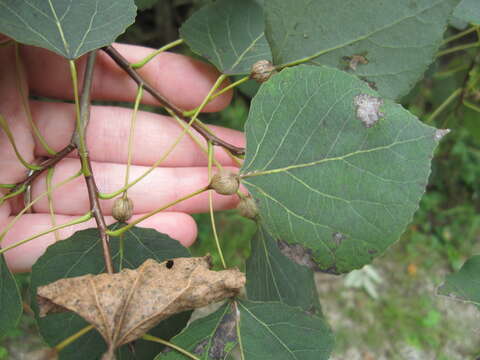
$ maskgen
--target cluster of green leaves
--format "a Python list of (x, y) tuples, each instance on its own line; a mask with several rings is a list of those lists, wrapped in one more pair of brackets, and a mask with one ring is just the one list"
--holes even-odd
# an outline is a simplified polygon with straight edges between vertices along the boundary
[[(253, 98), (245, 128), (247, 143), (245, 160), (240, 172), (241, 180), (255, 200), (258, 208), (257, 230), (251, 241), (251, 255), (246, 264), (247, 284), (246, 299), (232, 299), (215, 312), (186, 326), (190, 314), (179, 314), (159, 324), (151, 333), (165, 339), (203, 359), (231, 359), (233, 349), (238, 348), (243, 359), (279, 358), (328, 359), (333, 345), (333, 335), (322, 315), (313, 279), (313, 269), (336, 274), (348, 272), (371, 262), (397, 240), (412, 217), (424, 192), (430, 171), (430, 160), (442, 133), (424, 124), (395, 101), (409, 92), (435, 58), (451, 14), (468, 22), (480, 23), (478, 3), (472, 0), (459, 0), (387, 2), (380, 0), (352, 3), (298, 0), (219, 0), (204, 7), (190, 17), (180, 29), (181, 36), (192, 50), (207, 59), (225, 75), (248, 76), (257, 60), (270, 60), (279, 72), (260, 87)], [(134, 0), (68, 2), (57, 0), (0, 0), (0, 31), (19, 42), (46, 48), (70, 60), (111, 43), (135, 18)], [(95, 229), (90, 228), (50, 247), (33, 267), (31, 290), (33, 300), (37, 287), (62, 278), (103, 272), (101, 246)], [(111, 241), (115, 270), (138, 267), (147, 257), (162, 260), (188, 255), (188, 251), (166, 236), (147, 229), (133, 228), (124, 235)], [(21, 313), (21, 302), (17, 286), (2, 257), (0, 264), (0, 333), (16, 324)], [(42, 336), (52, 348), (88, 325), (74, 314), (56, 314), (37, 320)], [(91, 331), (60, 351), (61, 359), (98, 358), (106, 348), (97, 332)], [(443, 291), (477, 303), (478, 290), (465, 289), (477, 274), (478, 261), (473, 257), (458, 274), (448, 279)], [(119, 350), (117, 358), (185, 358), (182, 354), (139, 340), (132, 355), (127, 346)], [(153, 5), (154, 0), (137, 0), (141, 9)], [(34, 301), (31, 308), (39, 311)]]

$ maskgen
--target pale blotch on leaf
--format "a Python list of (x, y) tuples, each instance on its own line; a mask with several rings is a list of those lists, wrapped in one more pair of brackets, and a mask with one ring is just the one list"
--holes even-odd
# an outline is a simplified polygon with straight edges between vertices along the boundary
[(108, 346), (108, 350), (101, 360), (114, 359), (114, 350), (122, 345), (138, 339), (163, 319), (180, 312), (200, 307), (237, 295), (245, 283), (245, 275), (237, 270), (211, 271), (210, 258), (206, 256), (197, 258), (178, 258), (161, 263), (148, 259), (136, 270), (127, 269), (115, 274), (88, 275), (72, 278), (66, 278), (38, 288), (37, 294), (41, 318), (50, 313), (68, 310), (76, 313), (93, 325), (104, 338)]
[(346, 56), (343, 59), (347, 61), (348, 61), (348, 68), (352, 70), (352, 71), (356, 71), (359, 64), (361, 64), (365, 65), (369, 63), (368, 59), (365, 56), (357, 54), (358, 55)]
[(449, 133), (450, 133), (451, 130), (449, 129), (438, 129), (435, 131), (434, 138), (436, 141), (440, 141), (443, 137)]
[(277, 243), (278, 247), (282, 254), (288, 258), (296, 263), (307, 267), (313, 270), (319, 270), (318, 266), (313, 260), (312, 251), (306, 248), (300, 244), (290, 244), (282, 240), (278, 240)]
[(225, 359), (232, 349), (237, 343), (237, 322), (236, 315), (232, 312), (225, 315), (218, 326), (216, 331), (211, 341), (211, 346), (209, 352), (209, 359), (220, 360)]
[(365, 127), (369, 128), (375, 125), (385, 114), (378, 109), (384, 104), (383, 99), (373, 96), (366, 94), (360, 94), (354, 97), (354, 104), (356, 107), (356, 117), (363, 123)]
[(313, 253), (311, 249), (306, 248), (300, 244), (291, 244), (286, 242), (282, 240), (278, 240), (277, 245), (282, 254), (294, 262), (300, 265), (305, 266), (310, 269), (317, 272), (321, 272), (338, 275), (339, 273), (335, 263), (326, 269), (321, 269), (313, 259)]
[(339, 232), (334, 232), (332, 235), (332, 239), (336, 245), (336, 246), (340, 246), (343, 241), (346, 237), (345, 235)]

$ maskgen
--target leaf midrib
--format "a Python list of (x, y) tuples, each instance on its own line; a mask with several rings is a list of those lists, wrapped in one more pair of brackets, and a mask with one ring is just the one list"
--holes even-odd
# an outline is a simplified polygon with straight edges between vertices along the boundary
[[(286, 172), (290, 170), (299, 168), (310, 167), (333, 161), (342, 161), (350, 157), (358, 155), (363, 154), (389, 149), (395, 146), (409, 143), (419, 141), (430, 136), (428, 134), (423, 136), (417, 137), (402, 141), (397, 141), (390, 144), (369, 149), (363, 150), (359, 150), (335, 157), (327, 158), (322, 159), (311, 162), (291, 165), (285, 167), (266, 170), (262, 170), (249, 172), (241, 174), (241, 179), (243, 179), (256, 176), (269, 175), (277, 173)], [(252, 163), (247, 165), (250, 167)]]

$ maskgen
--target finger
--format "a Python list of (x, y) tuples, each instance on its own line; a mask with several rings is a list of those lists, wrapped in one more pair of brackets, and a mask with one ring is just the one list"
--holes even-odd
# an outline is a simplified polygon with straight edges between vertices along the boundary
[[(191, 109), (197, 107), (208, 93), (220, 74), (215, 68), (207, 64), (182, 55), (164, 52), (160, 54), (141, 69), (139, 72), (144, 78), (148, 82), (170, 101), (182, 109)], [(25, 63), (28, 75), (28, 80), (32, 91), (37, 94), (49, 97), (64, 99), (72, 99), (70, 72), (68, 62), (60, 56), (46, 50), (30, 46), (22, 47), (22, 58)], [(128, 101), (133, 101), (137, 90), (137, 86), (124, 71), (117, 66), (105, 52), (99, 50), (97, 59), (92, 92), (93, 98), (97, 100)], [(122, 44), (114, 44), (115, 48), (132, 63), (140, 61), (154, 50), (139, 46)], [(205, 107), (204, 111), (218, 111), (227, 106), (231, 99), (232, 93), (228, 92), (218, 97)], [(83, 72), (85, 64), (85, 56), (78, 61), (79, 79), (83, 78)], [(145, 94), (143, 103), (154, 105), (158, 103), (149, 94)], [(228, 82), (224, 82), (223, 86), (227, 86)]]
[[(0, 114), (5, 119), (12, 134), (19, 152), (26, 161), (31, 163), (34, 158), (33, 150), (35, 145), (27, 119), (21, 105), (21, 99), (18, 92), (18, 87), (20, 83), (16, 76), (16, 68), (14, 46), (6, 46), (0, 47)], [(16, 183), (24, 178), (26, 174), (26, 169), (19, 161), (9, 140), (5, 132), (0, 127), (0, 184)], [(26, 84), (21, 85), (26, 89)]]
[[(195, 241), (197, 234), (197, 229), (196, 224), (192, 217), (183, 213), (166, 212), (155, 215), (139, 225), (143, 227), (153, 228), (160, 232), (164, 233), (177, 240), (185, 246), (189, 246)], [(54, 232), (40, 237), (6, 252), (5, 257), (8, 265), (11, 270), (15, 272), (22, 272), (29, 271), (31, 267), (35, 262), (44, 252), (47, 247), (55, 242), (55, 237)], [(20, 219), (7, 235), (2, 243), (2, 247), (6, 247), (20, 241), (28, 238), (40, 232), (48, 230), (51, 226), (50, 214), (26, 214)], [(95, 227), (95, 222), (93, 219), (87, 222), (59, 230), (58, 233), (61, 239), (65, 239), (72, 235), (74, 232), (85, 229)], [(57, 224), (63, 224), (75, 219), (75, 217), (60, 215), (56, 215)], [(106, 220), (108, 224), (115, 222), (113, 218), (107, 216)]]
[[(208, 171), (206, 167), (188, 167), (156, 169), (144, 179), (127, 191), (134, 204), (134, 213), (146, 213), (152, 211), (194, 192), (208, 185)], [(55, 190), (52, 195), (55, 212), (60, 214), (71, 215), (80, 215), (86, 213), (90, 207), (84, 179), (80, 177), (73, 181)], [(126, 165), (93, 162), (92, 166), (98, 188), (102, 193), (110, 193), (116, 191), (124, 186)], [(209, 209), (208, 194), (205, 192), (194, 197), (179, 203), (169, 208), (168, 211), (191, 213), (207, 212)], [(78, 160), (66, 159), (57, 165), (53, 180), (53, 184), (61, 182), (79, 171), (80, 165)], [(237, 196), (225, 196), (214, 194), (214, 210), (223, 210), (233, 208), (238, 203)], [(32, 194), (34, 198), (46, 191), (45, 175), (32, 185)], [(136, 179), (150, 168), (141, 166), (132, 166), (130, 170), (130, 180)], [(45, 197), (34, 205), (34, 210), (39, 213), (45, 213), (49, 211), (48, 202)], [(111, 215), (114, 200), (102, 201), (102, 208), (105, 214)], [(239, 171), (234, 168), (226, 168), (232, 171)]]
[[(91, 118), (87, 132), (87, 142), (91, 159), (95, 161), (103, 162), (126, 163), (128, 155), (128, 141), (131, 124), (132, 110), (123, 107), (93, 106), (91, 112)], [(148, 112), (138, 112), (133, 143), (132, 162), (137, 165), (150, 165), (159, 159), (171, 146), (184, 129), (173, 118)], [(66, 146), (69, 142), (75, 126), (74, 109), (72, 104), (44, 102), (32, 102), (31, 105), (34, 117), (41, 132), (50, 146), (57, 151)], [(166, 166), (203, 166), (207, 164), (207, 156), (187, 134), (175, 148), (175, 149), (161, 165)], [(243, 134), (234, 130), (212, 126), (212, 130), (221, 138), (234, 145), (243, 147), (245, 142)], [(216, 159), (223, 165), (234, 165), (233, 161), (222, 148), (215, 147)], [(37, 156), (48, 156), (47, 151), (37, 142), (36, 151)], [(205, 139), (192, 129), (198, 140), (206, 147)]]

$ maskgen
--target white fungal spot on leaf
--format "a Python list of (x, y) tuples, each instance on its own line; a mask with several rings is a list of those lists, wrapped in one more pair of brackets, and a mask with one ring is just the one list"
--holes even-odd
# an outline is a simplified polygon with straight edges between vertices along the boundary
[(365, 127), (369, 128), (373, 126), (377, 123), (380, 118), (384, 116), (384, 113), (379, 111), (380, 106), (384, 104), (383, 99), (373, 96), (366, 94), (360, 94), (354, 97), (354, 103), (356, 107), (356, 117), (361, 120)]
[(440, 141), (443, 137), (449, 133), (450, 133), (451, 130), (449, 129), (438, 129), (435, 131), (434, 138), (436, 141)]

